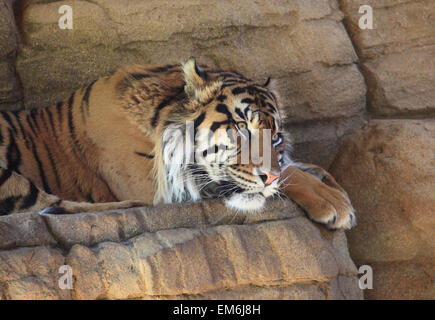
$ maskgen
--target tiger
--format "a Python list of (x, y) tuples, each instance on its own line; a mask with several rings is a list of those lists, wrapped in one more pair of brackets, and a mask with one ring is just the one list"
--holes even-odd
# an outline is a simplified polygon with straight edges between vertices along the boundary
[[(327, 171), (316, 165), (293, 161), (291, 157), (291, 140), (283, 129), (284, 113), (281, 109), (278, 95), (270, 78), (262, 85), (234, 70), (221, 70), (198, 64), (193, 56), (184, 63), (165, 65), (133, 65), (122, 68), (111, 75), (103, 77), (74, 92), (67, 98), (50, 107), (25, 110), (0, 112), (0, 215), (37, 211), (40, 215), (96, 212), (170, 203), (199, 201), (210, 198), (221, 198), (229, 209), (248, 214), (261, 211), (268, 199), (283, 195), (295, 201), (306, 213), (310, 219), (331, 229), (351, 229), (356, 223), (356, 213), (346, 192)], [(255, 157), (243, 152), (243, 143), (249, 147), (259, 140), (257, 152), (270, 161), (254, 161)], [(185, 161), (190, 156), (186, 150), (188, 139), (193, 150), (193, 161)]]

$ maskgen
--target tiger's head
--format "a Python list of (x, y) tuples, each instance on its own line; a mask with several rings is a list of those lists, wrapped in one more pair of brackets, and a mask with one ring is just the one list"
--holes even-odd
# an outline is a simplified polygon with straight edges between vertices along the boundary
[(186, 99), (183, 105), (183, 111), (172, 118), (162, 135), (162, 151), (167, 183), (166, 190), (167, 202), (176, 202), (209, 198), (223, 198), (228, 207), (241, 211), (259, 210), (264, 206), (266, 198), (270, 197), (277, 193), (279, 186), (280, 168), (284, 160), (284, 143), (281, 120), (276, 95), (268, 89), (269, 80), (263, 85), (259, 85), (235, 71), (218, 71), (199, 67), (191, 57), (182, 67)]

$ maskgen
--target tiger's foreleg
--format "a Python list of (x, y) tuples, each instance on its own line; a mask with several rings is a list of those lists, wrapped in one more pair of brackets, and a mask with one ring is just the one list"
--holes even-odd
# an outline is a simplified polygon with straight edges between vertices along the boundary
[(38, 212), (46, 214), (58, 214), (102, 211), (116, 209), (122, 209), (146, 205), (144, 202), (131, 200), (119, 202), (96, 203), (65, 201), (54, 195), (49, 194), (36, 187), (33, 183), (16, 172), (5, 169), (0, 169), (0, 215), (4, 215), (12, 213), (33, 212)]
[(352, 205), (346, 192), (327, 171), (315, 165), (300, 163), (296, 163), (295, 166), (288, 166), (281, 174), (281, 190), (305, 210), (310, 218), (315, 221), (324, 224), (330, 229), (349, 229), (356, 225), (356, 213)]

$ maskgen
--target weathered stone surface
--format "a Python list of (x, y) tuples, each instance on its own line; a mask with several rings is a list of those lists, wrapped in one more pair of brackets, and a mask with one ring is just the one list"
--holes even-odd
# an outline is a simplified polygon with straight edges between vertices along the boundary
[[(376, 264), (379, 274), (384, 280), (377, 283), (375, 278), (373, 291), (368, 295), (372, 298), (400, 297), (415, 298), (418, 294), (421, 281), (428, 287), (433, 281), (433, 274), (427, 277), (417, 276), (421, 280), (414, 282), (403, 278), (399, 272), (389, 272), (397, 265), (401, 265), (400, 269), (406, 269), (408, 274), (412, 274), (417, 260), (428, 266), (433, 265), (435, 258), (435, 217), (434, 213), (435, 201), (435, 165), (434, 161), (435, 151), (435, 120), (372, 120), (365, 128), (348, 138), (340, 150), (331, 170), (339, 182), (348, 192), (355, 208), (359, 214), (357, 227), (348, 233), (351, 256), (357, 264)], [(427, 297), (428, 290), (421, 290), (421, 297)], [(388, 271), (383, 269), (383, 265), (388, 266)], [(409, 287), (406, 291), (402, 290), (405, 286)]]
[(39, 245), (52, 245), (56, 243), (45, 223), (42, 217), (36, 214), (28, 213), (23, 214), (6, 216), (0, 218), (0, 250), (2, 250), (19, 247), (27, 247)]
[(370, 299), (418, 300), (424, 299), (433, 300), (435, 296), (435, 288), (434, 284), (435, 272), (435, 260), (422, 260), (416, 259), (409, 261), (379, 262), (371, 263), (373, 270), (373, 290), (365, 290), (365, 298)]
[[(367, 82), (370, 111), (379, 116), (407, 116), (412, 117), (431, 116), (435, 115), (435, 21), (433, 17), (435, 13), (435, 3), (431, 0), (406, 1), (402, 0), (368, 0), (340, 0), (341, 7), (345, 14), (345, 20), (354, 44), (362, 61), (362, 69)], [(370, 5), (373, 9), (373, 29), (359, 29), (358, 22), (362, 15), (358, 11), (361, 5)]]
[(331, 165), (335, 157), (339, 147), (339, 142), (342, 135), (354, 131), (363, 126), (366, 121), (362, 116), (356, 116), (351, 118), (322, 120), (306, 123), (307, 122), (289, 124), (285, 128), (290, 135), (293, 149), (292, 155), (295, 160), (311, 163), (315, 163), (327, 168)]
[[(25, 213), (20, 221), (12, 216), (0, 217), (0, 222), (19, 223), (27, 220), (34, 224), (36, 220), (44, 219), (48, 230), (55, 240), (50, 240), (50, 247), (38, 246), (41, 236), (31, 232), (26, 242), (37, 246), (0, 250), (0, 287), (6, 299), (20, 298), (97, 299), (162, 299), (233, 298), (352, 299), (362, 299), (362, 293), (357, 284), (356, 269), (347, 252), (346, 238), (343, 232), (331, 232), (310, 222), (292, 202), (287, 201), (271, 201), (267, 210), (260, 216), (238, 216), (224, 208), (219, 200), (173, 207), (136, 208), (119, 212), (91, 213), (66, 216), (42, 216)], [(57, 285), (59, 277), (58, 268), (65, 263), (73, 269), (73, 290), (60, 290)]]
[(18, 81), (16, 76), (13, 58), (9, 56), (1, 58), (0, 65), (0, 105), (2, 110), (15, 110), (21, 108), (21, 101), (22, 97), (20, 91)]
[(60, 290), (58, 283), (59, 267), (64, 265), (64, 258), (60, 250), (46, 247), (30, 247), (28, 248), (22, 248), (5, 251), (0, 251), (0, 288), (5, 299), (66, 299), (70, 298), (70, 292), (67, 290)]
[(370, 103), (369, 110), (378, 115), (387, 116), (402, 115), (415, 116), (419, 116), (423, 115), (429, 117), (435, 115), (435, 45), (408, 51), (401, 53), (394, 53), (384, 57), (371, 61), (364, 62), (363, 69), (365, 73), (371, 98)]
[(193, 296), (194, 299), (214, 299), (233, 300), (256, 299), (275, 300), (279, 299), (286, 300), (324, 300), (328, 297), (319, 286), (311, 284), (295, 284), (293, 285), (285, 286), (265, 287), (249, 286), (244, 288), (231, 290), (218, 290), (210, 292), (197, 296)]
[[(298, 88), (294, 86), (284, 94), (283, 106), (290, 106), (298, 121), (322, 117), (339, 117), (358, 114), (365, 106), (365, 86), (360, 73), (353, 65), (357, 57), (341, 22), (342, 16), (334, 1), (316, 1), (252, 2), (251, 1), (221, 2), (217, 5), (206, 1), (184, 1), (175, 3), (171, 1), (130, 1), (128, 5), (115, 1), (73, 1), (74, 23), (73, 30), (61, 30), (57, 24), (59, 18), (58, 9), (64, 2), (36, 3), (27, 8), (24, 22), (28, 44), (18, 57), (17, 64), (24, 85), (26, 106), (31, 107), (49, 105), (68, 96), (69, 92), (100, 76), (105, 75), (124, 65), (132, 63), (179, 63), (194, 54), (202, 63), (221, 68), (234, 68), (260, 81), (264, 81), (268, 76), (283, 79), (282, 88), (296, 75), (300, 74), (302, 78)], [(326, 107), (321, 101), (328, 92), (332, 98)], [(303, 91), (314, 87), (322, 88), (318, 96), (311, 90)], [(324, 77), (335, 80), (326, 82)], [(309, 110), (300, 105), (307, 105)]]
[(306, 125), (305, 120), (333, 119), (337, 117), (344, 118), (349, 118), (357, 114), (361, 114), (365, 107), (365, 95), (366, 93), (364, 80), (361, 74), (355, 65), (347, 65), (345, 66), (323, 67), (316, 67), (309, 71), (292, 76), (279, 79), (277, 86), (278, 91), (284, 103), (284, 107), (287, 123), (291, 124), (302, 123)]
[(222, 202), (218, 200), (194, 203), (187, 206), (182, 204), (176, 204), (169, 206), (134, 208), (124, 211), (107, 212), (104, 216), (98, 213), (75, 214), (58, 219), (57, 216), (44, 216), (48, 226), (59, 243), (68, 248), (76, 244), (81, 244), (89, 246), (93, 246), (101, 242), (108, 241), (116, 242), (123, 241), (144, 232), (155, 232), (161, 230), (176, 228), (188, 228), (210, 224), (239, 223), (253, 223), (258, 220), (281, 219), (289, 218), (298, 215), (296, 207), (292, 202), (288, 203), (289, 207), (282, 207), (279, 202), (271, 202), (260, 216), (248, 216), (228, 211)]
[(21, 107), (21, 93), (19, 87), (19, 83), (15, 73), (15, 61), (14, 61), (17, 50), (17, 31), (15, 26), (14, 15), (12, 7), (13, 0), (5, 0), (0, 3), (0, 105), (2, 109), (16, 109)]
[(12, 6), (13, 0), (6, 0), (1, 2), (0, 9), (0, 57), (4, 57), (10, 54), (15, 51), (16, 51), (17, 47), (17, 37), (16, 39), (17, 34), (15, 25), (13, 11)]
[[(351, 36), (353, 41), (361, 55), (364, 59), (387, 55), (394, 52), (402, 52), (412, 48), (426, 46), (435, 44), (435, 28), (433, 16), (435, 13), (435, 7), (432, 0), (339, 0), (342, 9), (345, 15), (345, 19)], [(359, 29), (358, 22), (363, 14), (358, 12), (361, 5), (368, 5), (372, 7), (373, 11), (373, 29)]]

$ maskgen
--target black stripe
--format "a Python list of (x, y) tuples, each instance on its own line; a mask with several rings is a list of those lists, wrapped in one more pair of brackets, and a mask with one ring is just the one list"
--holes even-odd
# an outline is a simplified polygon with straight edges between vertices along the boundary
[(67, 109), (68, 115), (67, 113), (68, 121), (68, 125), (71, 136), (72, 139), (76, 146), (77, 144), (77, 137), (76, 135), (74, 121), (72, 112), (72, 108), (73, 106), (75, 93), (72, 93), (67, 102)]
[(208, 155), (206, 154), (213, 154), (218, 153), (219, 149), (220, 148), (216, 145), (214, 145), (212, 146), (207, 149), (203, 151), (203, 156), (204, 158)]
[(232, 93), (236, 95), (242, 93), (246, 91), (246, 90), (245, 88), (237, 87), (233, 89), (232, 92)]
[(42, 108), (38, 111), (40, 112), (39, 117), (39, 118), (42, 123), (42, 125), (44, 129), (48, 129), (47, 121), (45, 117), (45, 111), (43, 111), (47, 108)]
[(15, 135), (18, 133), (17, 130), (17, 129), (12, 120), (10, 117), (8, 112), (2, 112), (1, 114), (6, 121), (7, 121), (9, 125), (12, 129)]
[(86, 107), (86, 113), (89, 117), (89, 99), (92, 88), (96, 80), (92, 81), (87, 87), (83, 96), (83, 99), (81, 105), (81, 112), (83, 120), (84, 122), (85, 120), (84, 107)]
[(243, 110), (244, 116), (245, 114), (245, 119), (248, 119), (248, 112), (250, 109), (250, 107), (248, 106)]
[(50, 108), (44, 108), (44, 109), (48, 116), (51, 127), (54, 128), (53, 116), (52, 115)]
[(130, 73), (130, 76), (136, 80), (139, 80), (151, 77), (151, 75), (150, 74), (142, 73)]
[(230, 87), (235, 85), (239, 83), (225, 83), (221, 85), (221, 90), (227, 87)]
[(226, 114), (229, 120), (231, 120), (233, 119), (232, 114), (228, 109), (226, 105), (224, 104), (218, 104), (216, 107), (216, 111), (220, 113)]
[(27, 135), (27, 133), (23, 126), (19, 117), (19, 112), (15, 112), (11, 113), (15, 116), (15, 119), (18, 124), (19, 127), (22, 135), (25, 141), (25, 144), (28, 149), (29, 149), (29, 139)]
[(60, 179), (58, 174), (57, 167), (53, 158), (52, 152), (50, 150), (48, 146), (44, 140), (43, 144), (48, 156), (48, 158), (50, 162), (52, 169), (54, 173), (57, 187), (60, 188)]
[(63, 102), (61, 101), (62, 102), (58, 102), (56, 105), (57, 115), (58, 113), (59, 128), (62, 129), (62, 124), (63, 116), (62, 112), (63, 108)]
[(39, 110), (37, 109), (33, 109), (30, 111), (30, 115), (33, 122), (37, 130), (39, 131), (39, 125), (37, 120), (37, 116), (39, 112)]
[(164, 100), (157, 106), (155, 111), (154, 114), (153, 118), (151, 120), (151, 124), (154, 128), (157, 124), (157, 122), (159, 118), (159, 114), (161, 110), (170, 104), (173, 99), (172, 97), (171, 97)]
[(26, 116), (26, 120), (34, 135), (36, 135), (37, 134), (35, 129), (32, 123), (32, 121), (29, 114)]
[(241, 103), (245, 103), (252, 104), (255, 102), (253, 99), (249, 98), (245, 98), (241, 100)]
[(2, 173), (0, 177), (0, 187), (10, 178), (12, 174), (12, 170), (6, 169), (2, 169)]
[(202, 112), (194, 121), (194, 134), (196, 134), (197, 129), (201, 124), (204, 120), (205, 118), (205, 114), (206, 116), (205, 112)]
[(73, 93), (70, 97), (67, 102), (67, 109), (68, 125), (70, 133), (71, 139), (74, 145), (73, 151), (78, 160), (83, 160), (84, 158), (83, 149), (78, 140), (76, 130), (75, 132), (75, 127), (73, 115), (72, 110), (73, 112), (73, 108), (75, 93)]
[(245, 120), (246, 120), (246, 118), (242, 111), (241, 112), (240, 108), (236, 107), (235, 110), (235, 111), (239, 117)]
[(50, 194), (52, 193), (50, 188), (48, 185), (44, 171), (43, 166), (37, 152), (35, 144), (32, 141), (32, 146), (31, 150), (33, 154), (34, 158), (37, 163), (39, 171), (39, 174), (42, 182), (43, 188), (43, 190)]
[(268, 102), (266, 102), (266, 107), (267, 105), (268, 109), (274, 111), (272, 112), (277, 112), (277, 111), (276, 107), (272, 104)]
[(175, 88), (173, 96), (170, 96), (165, 99), (159, 103), (154, 112), (153, 118), (151, 120), (151, 125), (156, 128), (157, 122), (159, 119), (159, 115), (161, 110), (171, 104), (171, 102), (177, 98), (180, 94), (184, 93), (184, 87), (178, 87), (180, 88)]
[(93, 197), (91, 193), (88, 193), (86, 196), (87, 202), (94, 203), (95, 203), (95, 199), (94, 201)]
[(20, 209), (26, 209), (32, 206), (36, 203), (39, 192), (38, 188), (31, 182), (30, 183), (29, 193), (24, 197), (23, 202), (19, 208)]
[(50, 108), (46, 108), (43, 110), (45, 110), (48, 116), (50, 125), (51, 126), (53, 135), (57, 143), (58, 143), (58, 139), (56, 131), (55, 126), (53, 119), (53, 116), (51, 112)]
[(23, 196), (19, 195), (21, 196), (11, 196), (4, 199), (0, 201), (0, 215), (5, 215), (13, 211), (15, 207), (15, 203)]
[[(155, 73), (163, 72), (167, 71), (172, 68), (173, 68), (178, 65), (165, 65), (167, 66), (158, 67), (150, 69), (147, 70), (147, 71)], [(176, 71), (175, 69), (174, 71)]]
[(8, 129), (9, 133), (9, 144), (7, 150), (6, 156), (7, 160), (7, 169), (11, 170), (18, 171), (18, 168), (21, 163), (21, 154), (14, 138), (12, 134), (12, 132), (10, 128)]
[(213, 133), (214, 132), (223, 125), (225, 124), (229, 124), (229, 120), (225, 120), (227, 121), (215, 122), (214, 121), (210, 129)]
[(217, 99), (218, 101), (223, 102), (224, 102), (227, 97), (225, 97), (227, 96), (222, 94), (218, 96)]
[(154, 155), (152, 155), (145, 153), (139, 152), (135, 152), (137, 155), (151, 159), (155, 158), (154, 157)]

